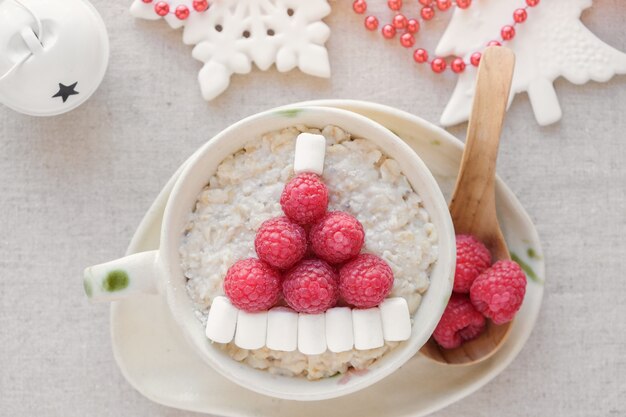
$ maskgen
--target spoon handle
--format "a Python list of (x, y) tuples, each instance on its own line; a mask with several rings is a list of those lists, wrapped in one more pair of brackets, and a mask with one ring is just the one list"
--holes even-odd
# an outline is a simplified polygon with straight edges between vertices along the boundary
[(515, 60), (513, 52), (507, 48), (494, 46), (486, 49), (482, 56), (479, 67), (472, 110), (469, 121), (465, 148), (462, 158), (459, 175), (449, 208), (457, 233), (473, 234), (487, 245), (496, 260), (508, 258), (508, 251), (497, 221), (495, 205), (495, 172), (499, 141), (511, 85)]

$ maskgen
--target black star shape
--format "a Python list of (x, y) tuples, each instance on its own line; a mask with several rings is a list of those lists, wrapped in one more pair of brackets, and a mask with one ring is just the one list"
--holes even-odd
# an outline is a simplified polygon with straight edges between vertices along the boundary
[(67, 86), (61, 83), (59, 83), (59, 90), (56, 94), (52, 96), (52, 98), (61, 97), (63, 101), (64, 104), (70, 96), (79, 94), (80, 93), (75, 90), (76, 85), (77, 86), (78, 82), (76, 82), (68, 86)]

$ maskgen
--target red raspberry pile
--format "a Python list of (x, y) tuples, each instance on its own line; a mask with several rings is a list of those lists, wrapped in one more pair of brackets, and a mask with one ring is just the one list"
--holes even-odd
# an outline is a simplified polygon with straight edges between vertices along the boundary
[(491, 256), (484, 244), (474, 237), (469, 235), (457, 235), (456, 240), (457, 261), (452, 296), (432, 337), (442, 347), (448, 349), (456, 348), (466, 341), (473, 339), (480, 335), (486, 327), (486, 319), (490, 319), (494, 324), (503, 324), (512, 320), (521, 306), (525, 294), (526, 284), (526, 278), (521, 268), (516, 262), (504, 260), (491, 264)]
[(275, 305), (282, 296), (287, 304), (297, 312), (312, 314), (321, 313), (336, 305), (340, 298), (348, 304), (358, 308), (370, 308), (379, 305), (390, 292), (394, 281), (392, 270), (384, 260), (372, 254), (360, 254), (366, 236), (362, 224), (350, 214), (338, 211), (327, 212), (328, 200), (328, 191), (326, 186), (316, 174), (302, 173), (293, 178), (285, 187), (279, 201), (285, 216), (270, 219), (261, 224), (254, 242), (258, 259), (253, 258), (237, 261), (228, 271), (224, 280), (224, 290), (233, 305), (242, 310), (250, 312), (264, 311)]

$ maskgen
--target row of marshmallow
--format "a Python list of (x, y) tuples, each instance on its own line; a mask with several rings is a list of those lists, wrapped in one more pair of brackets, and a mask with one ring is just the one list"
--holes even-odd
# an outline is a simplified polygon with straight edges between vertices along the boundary
[(338, 307), (332, 308), (321, 314), (300, 314), (286, 307), (277, 307), (265, 312), (251, 313), (239, 310), (231, 304), (228, 298), (220, 296), (214, 299), (207, 320), (206, 335), (210, 340), (220, 343), (229, 343), (234, 339), (234, 344), (243, 349), (258, 349), (265, 346), (270, 349), (280, 351), (299, 351), (304, 354), (311, 355), (323, 353), (327, 350), (337, 353), (354, 349), (361, 350), (377, 348), (383, 346), (385, 341), (403, 341), (409, 339), (411, 334), (411, 318), (406, 300), (401, 297), (387, 298), (377, 308), (363, 309), (351, 309), (347, 307)]

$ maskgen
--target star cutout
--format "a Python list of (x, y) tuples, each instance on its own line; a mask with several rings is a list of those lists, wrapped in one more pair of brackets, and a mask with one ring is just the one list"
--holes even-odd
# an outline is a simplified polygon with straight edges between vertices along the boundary
[(70, 96), (79, 94), (80, 93), (75, 90), (76, 85), (77, 86), (78, 82), (76, 82), (68, 86), (67, 86), (61, 83), (59, 83), (59, 90), (56, 94), (52, 96), (52, 98), (61, 97), (63, 101), (64, 104)]

